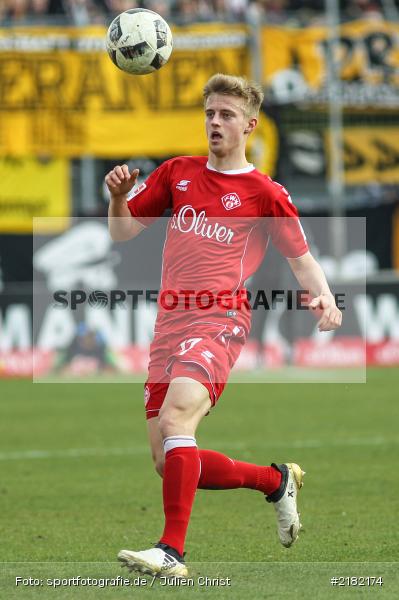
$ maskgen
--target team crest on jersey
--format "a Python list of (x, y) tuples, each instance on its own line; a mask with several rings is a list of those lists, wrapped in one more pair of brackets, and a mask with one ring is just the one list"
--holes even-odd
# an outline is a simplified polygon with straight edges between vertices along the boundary
[(176, 189), (180, 190), (181, 191), (187, 191), (188, 185), (190, 184), (190, 180), (186, 180), (182, 179), (181, 181), (176, 184)]
[(238, 195), (235, 192), (224, 195), (221, 199), (223, 205), (226, 210), (231, 210), (241, 206), (241, 201)]

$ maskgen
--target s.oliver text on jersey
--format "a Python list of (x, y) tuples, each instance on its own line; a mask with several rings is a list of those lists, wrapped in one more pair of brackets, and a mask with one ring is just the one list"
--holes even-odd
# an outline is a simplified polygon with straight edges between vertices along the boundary
[(196, 235), (216, 240), (221, 243), (231, 244), (234, 236), (233, 230), (216, 222), (209, 223), (204, 210), (201, 211), (197, 214), (194, 208), (190, 205), (185, 205), (180, 209), (178, 213), (173, 215), (171, 221), (171, 229), (177, 229), (183, 233), (187, 233), (192, 232)]

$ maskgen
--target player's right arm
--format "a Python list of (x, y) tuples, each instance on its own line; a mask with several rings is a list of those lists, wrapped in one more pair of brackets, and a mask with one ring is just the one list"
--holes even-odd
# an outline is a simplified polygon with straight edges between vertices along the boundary
[(137, 219), (133, 218), (128, 207), (128, 195), (134, 186), (140, 170), (134, 169), (130, 174), (128, 166), (125, 164), (121, 166), (118, 165), (107, 174), (105, 178), (105, 182), (110, 193), (110, 200), (108, 212), (108, 224), (111, 237), (113, 241), (126, 241), (138, 235), (145, 228)]

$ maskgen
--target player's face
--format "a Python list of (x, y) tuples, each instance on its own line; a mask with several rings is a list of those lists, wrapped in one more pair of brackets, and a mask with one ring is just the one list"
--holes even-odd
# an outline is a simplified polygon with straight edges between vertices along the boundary
[(247, 135), (253, 128), (256, 124), (256, 119), (250, 119), (245, 115), (244, 106), (244, 100), (233, 96), (229, 96), (221, 94), (212, 94), (207, 100), (205, 107), (206, 125), (206, 130), (210, 151), (217, 156), (225, 156), (237, 150), (241, 150), (245, 149)]

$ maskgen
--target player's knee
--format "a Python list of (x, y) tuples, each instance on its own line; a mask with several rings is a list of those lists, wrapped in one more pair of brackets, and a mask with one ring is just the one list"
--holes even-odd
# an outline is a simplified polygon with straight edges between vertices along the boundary
[(159, 413), (159, 429), (163, 438), (173, 435), (179, 435), (194, 431), (200, 420), (209, 411), (210, 402), (208, 390), (204, 386), (197, 382), (188, 384), (172, 381), (169, 387), (166, 399)]
[(173, 428), (180, 423), (179, 413), (174, 410), (169, 409), (168, 410), (160, 411), (159, 416), (159, 429), (162, 436), (164, 438), (168, 436)]
[(191, 435), (191, 431), (195, 429), (199, 419), (197, 418), (196, 413), (194, 413), (187, 407), (168, 406), (165, 410), (159, 413), (159, 428), (163, 439), (170, 436), (177, 435)]

